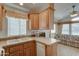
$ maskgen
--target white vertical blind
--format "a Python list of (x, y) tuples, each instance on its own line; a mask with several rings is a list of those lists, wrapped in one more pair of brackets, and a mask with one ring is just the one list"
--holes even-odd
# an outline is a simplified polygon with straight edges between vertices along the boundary
[(50, 31), (52, 32), (50, 33), (56, 33), (56, 24), (54, 24), (54, 29)]
[(6, 17), (8, 18), (8, 36), (15, 35), (26, 35), (26, 27), (27, 29), (26, 24), (26, 19), (22, 19), (10, 17)]
[(62, 30), (62, 34), (69, 34), (69, 24), (63, 24)]
[[(75, 35), (79, 35), (79, 23), (72, 23), (72, 24), (63, 24), (62, 33), (63, 34)], [(70, 25), (72, 26), (70, 27), (69, 25)], [(71, 31), (71, 32), (70, 33), (70, 31)]]
[(21, 19), (20, 22), (20, 34), (26, 34), (26, 20)]
[(70, 25), (72, 26), (71, 31), (72, 32), (71, 35), (79, 35), (79, 23), (74, 23)]
[(8, 17), (8, 35), (19, 35), (19, 20), (15, 19), (17, 18)]

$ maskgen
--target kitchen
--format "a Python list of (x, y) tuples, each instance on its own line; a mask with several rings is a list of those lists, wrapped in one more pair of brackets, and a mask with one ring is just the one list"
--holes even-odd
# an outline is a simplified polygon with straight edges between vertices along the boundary
[[(71, 3), (70, 4), (64, 3), (66, 4), (62, 3), (35, 3), (37, 4), (29, 3), (3, 3), (1, 4), (0, 5), (0, 20), (1, 18), (0, 23), (0, 55), (3, 56), (65, 56), (69, 55), (71, 56), (75, 55), (78, 56), (79, 54), (78, 47), (79, 49), (79, 42), (78, 44), (79, 39), (78, 34), (79, 36), (78, 28), (77, 31), (77, 33), (75, 33), (76, 31), (74, 31), (74, 30), (79, 27), (78, 24), (79, 21), (78, 20), (74, 21), (72, 21), (72, 18), (75, 19), (70, 17), (69, 17), (75, 11), (79, 10), (78, 8), (79, 4), (73, 3), (75, 4)], [(76, 16), (78, 16), (77, 14)], [(73, 28), (75, 27), (75, 29)], [(69, 52), (71, 53), (68, 53)]]

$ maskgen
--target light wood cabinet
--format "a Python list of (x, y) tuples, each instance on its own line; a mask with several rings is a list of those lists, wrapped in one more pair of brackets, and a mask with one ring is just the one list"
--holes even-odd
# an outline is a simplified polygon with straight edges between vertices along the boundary
[(57, 56), (57, 43), (55, 43), (51, 45), (46, 45), (45, 48), (45, 55), (48, 56)]
[[(36, 30), (43, 29), (44, 30), (49, 29), (53, 29), (54, 17), (54, 4), (50, 5), (52, 4), (49, 4), (48, 8), (47, 8), (41, 12), (40, 13), (36, 13), (32, 12), (34, 13), (29, 13), (29, 19), (30, 23), (29, 28), (32, 30)], [(31, 26), (31, 27), (30, 28), (30, 26)]]
[(6, 10), (5, 12), (5, 8), (1, 5), (0, 6), (0, 30), (2, 30), (3, 26), (3, 20), (5, 16)]
[(5, 56), (35, 56), (36, 54), (36, 48), (35, 41), (28, 41), (30, 42), (26, 42), (13, 45), (4, 47), (5, 51)]
[(57, 54), (57, 43), (51, 44), (53, 45), (49, 45), (43, 44), (38, 42), (37, 44), (36, 42), (37, 52), (37, 56), (56, 56)]
[(31, 13), (33, 14), (29, 14), (30, 26), (31, 26), (30, 29), (33, 30), (38, 30), (39, 28), (39, 14), (35, 13)]
[(48, 16), (48, 11), (47, 10), (39, 14), (39, 29), (48, 29), (49, 25)]
[(2, 11), (3, 13), (2, 8), (2, 6), (0, 6), (0, 30), (2, 30), (2, 22), (3, 24), (2, 16)]
[(50, 7), (40, 13), (39, 16), (39, 29), (52, 29), (53, 28), (54, 16), (54, 9), (53, 11)]
[(2, 19), (3, 10), (1, 4), (0, 7), (0, 19)]
[(40, 42), (36, 42), (35, 40), (32, 41), (20, 43), (17, 44), (4, 47), (5, 51), (5, 56), (56, 56), (57, 54), (57, 43), (54, 43), (50, 45), (46, 45), (46, 44)]

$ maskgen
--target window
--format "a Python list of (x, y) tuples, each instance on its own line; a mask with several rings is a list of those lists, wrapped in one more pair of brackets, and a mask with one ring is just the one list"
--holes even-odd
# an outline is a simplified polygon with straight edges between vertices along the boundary
[(26, 20), (21, 19), (20, 22), (20, 34), (26, 34)]
[(15, 18), (9, 17), (8, 20), (8, 35), (19, 35), (19, 20), (18, 20)]
[(15, 35), (26, 35), (26, 19), (20, 19), (11, 17), (7, 17), (8, 19), (8, 36)]
[(69, 34), (69, 24), (63, 24), (62, 29), (62, 34)]
[(79, 23), (75, 23), (71, 24), (72, 28), (71, 26), (71, 31), (72, 35), (79, 35)]
[(50, 33), (55, 33), (56, 31), (56, 25), (54, 23), (54, 29), (50, 31), (52, 32)]

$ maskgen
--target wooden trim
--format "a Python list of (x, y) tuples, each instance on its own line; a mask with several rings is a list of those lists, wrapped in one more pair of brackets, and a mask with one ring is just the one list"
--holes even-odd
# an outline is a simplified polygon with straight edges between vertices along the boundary
[(23, 18), (28, 19), (28, 15), (26, 14), (19, 13), (14, 11), (7, 11), (7, 15), (10, 16), (18, 18)]
[(53, 2), (53, 6), (52, 8), (51, 3), (49, 3), (49, 6), (40, 12), (30, 12), (32, 13), (29, 12), (28, 14), (39, 14), (49, 9), (53, 10), (52, 11), (56, 10), (54, 8), (54, 4)]
[(55, 10), (49, 7), (45, 9), (40, 12), (39, 13), (39, 14), (47, 10), (51, 9), (53, 11)]
[(51, 9), (52, 11), (56, 10), (54, 8), (54, 3), (52, 8), (51, 6), (50, 3), (49, 6), (45, 9), (40, 12), (39, 13), (39, 14), (49, 9)]
[(40, 13), (36, 13), (32, 12), (34, 13), (27, 13), (30, 14), (38, 14)]

